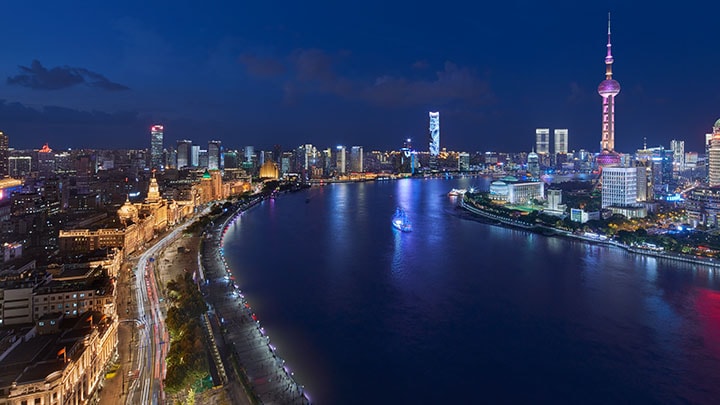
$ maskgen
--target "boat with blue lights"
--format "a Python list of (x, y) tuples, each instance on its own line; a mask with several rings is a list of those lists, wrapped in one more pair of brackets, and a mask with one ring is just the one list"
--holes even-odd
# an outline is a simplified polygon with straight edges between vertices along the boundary
[(399, 230), (403, 232), (409, 232), (413, 229), (405, 211), (401, 207), (397, 207), (392, 219), (392, 226)]

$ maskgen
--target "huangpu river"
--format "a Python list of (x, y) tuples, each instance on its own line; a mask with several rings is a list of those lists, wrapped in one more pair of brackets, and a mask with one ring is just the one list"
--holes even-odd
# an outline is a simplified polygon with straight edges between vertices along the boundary
[[(556, 237), (548, 237), (480, 222), (456, 208), (456, 201), (446, 194), (453, 188), (488, 188), (490, 179), (479, 177), (454, 179), (410, 179), (381, 182), (331, 184), (271, 199), (243, 214), (226, 235), (225, 252), (231, 270), (274, 345), (315, 404), (421, 404), (521, 402), (620, 403), (716, 403), (720, 397), (720, 271), (701, 266), (640, 256), (619, 249)], [(390, 226), (396, 206), (405, 209), (412, 224), (413, 232), (403, 233)]]

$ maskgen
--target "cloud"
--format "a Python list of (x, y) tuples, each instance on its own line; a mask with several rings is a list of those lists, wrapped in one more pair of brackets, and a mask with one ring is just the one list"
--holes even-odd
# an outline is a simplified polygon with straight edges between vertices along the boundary
[(587, 95), (585, 91), (578, 83), (574, 81), (570, 83), (570, 93), (566, 100), (570, 103), (578, 103), (584, 100)]
[[(312, 93), (331, 94), (350, 100), (358, 100), (385, 107), (427, 106), (432, 105), (436, 106), (459, 102), (463, 102), (475, 105), (491, 103), (495, 98), (487, 81), (477, 76), (473, 70), (458, 66), (451, 62), (446, 62), (442, 70), (436, 72), (434, 77), (426, 79), (413, 79), (384, 75), (368, 80), (347, 77), (340, 74), (335, 68), (338, 57), (317, 49), (301, 49), (293, 52), (290, 57), (294, 74), (294, 81), (284, 84), (285, 100), (296, 100), (301, 93)], [(412, 67), (422, 67), (416, 62)]]
[(413, 69), (423, 70), (429, 68), (429, 65), (427, 61), (425, 60), (418, 60), (411, 65)]
[(273, 58), (260, 56), (246, 53), (239, 56), (238, 58), (239, 62), (243, 65), (249, 74), (256, 77), (276, 77), (284, 74), (287, 68), (278, 60)]
[(20, 86), (30, 88), (34, 90), (57, 90), (71, 87), (82, 84), (91, 87), (111, 91), (129, 90), (129, 88), (123, 85), (111, 81), (102, 75), (84, 68), (66, 66), (56, 67), (49, 69), (45, 67), (37, 60), (33, 60), (30, 67), (24, 66), (19, 66), (20, 74), (6, 78), (7, 84)]
[(373, 85), (362, 88), (361, 97), (378, 105), (390, 106), (435, 105), (444, 105), (459, 101), (477, 105), (491, 103), (495, 98), (487, 81), (480, 78), (469, 68), (460, 67), (451, 62), (446, 62), (443, 70), (437, 71), (433, 80), (412, 80), (402, 77), (382, 76), (376, 79)]

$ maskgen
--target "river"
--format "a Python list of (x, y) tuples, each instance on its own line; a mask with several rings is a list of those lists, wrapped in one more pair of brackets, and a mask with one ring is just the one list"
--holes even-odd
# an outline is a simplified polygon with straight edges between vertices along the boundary
[[(269, 336), (314, 403), (335, 404), (538, 402), (626, 403), (631, 402), (680, 402), (711, 403), (720, 397), (720, 272), (702, 266), (640, 256), (615, 248), (495, 226), (477, 221), (455, 207), (455, 200), (446, 195), (451, 188), (488, 187), (489, 178), (409, 179), (382, 182), (331, 184), (269, 200), (242, 215), (226, 234), (225, 251), (229, 266)], [(391, 228), (390, 221), (397, 205), (405, 209), (414, 229), (406, 234)]]

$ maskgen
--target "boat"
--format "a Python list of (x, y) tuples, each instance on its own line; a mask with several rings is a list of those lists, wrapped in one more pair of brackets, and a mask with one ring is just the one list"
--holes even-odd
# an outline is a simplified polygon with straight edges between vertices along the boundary
[(448, 194), (448, 196), (463, 196), (467, 191), (467, 189), (457, 189), (453, 188)]
[(392, 219), (392, 225), (397, 229), (403, 232), (411, 232), (412, 228), (411, 224), (407, 217), (407, 215), (403, 209), (398, 207), (395, 212)]

